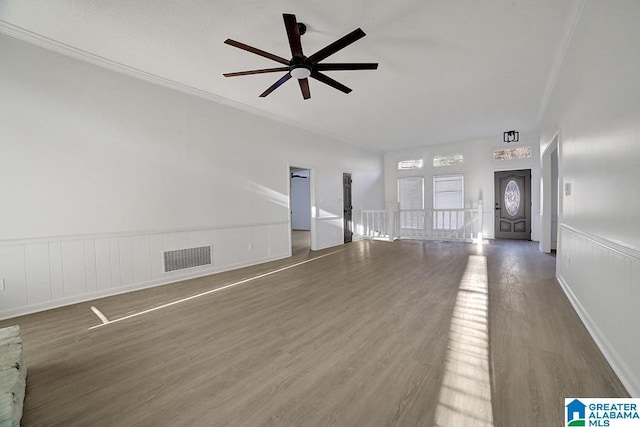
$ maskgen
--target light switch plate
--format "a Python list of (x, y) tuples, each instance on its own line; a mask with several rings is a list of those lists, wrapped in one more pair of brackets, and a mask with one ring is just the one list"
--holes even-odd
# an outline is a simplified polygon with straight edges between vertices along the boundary
[(3, 291), (5, 289), (4, 284), (4, 279), (0, 279), (0, 291)]

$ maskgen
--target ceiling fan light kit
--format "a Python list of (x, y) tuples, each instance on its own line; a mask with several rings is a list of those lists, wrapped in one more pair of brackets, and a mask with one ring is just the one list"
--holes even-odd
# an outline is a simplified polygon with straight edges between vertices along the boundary
[(311, 74), (311, 70), (310, 69), (306, 67), (301, 65), (302, 66), (298, 66), (291, 68), (290, 73), (294, 78), (299, 79), (304, 79), (308, 78)]
[(319, 62), (367, 35), (359, 28), (321, 49), (308, 57), (303, 54), (300, 36), (306, 32), (305, 24), (297, 22), (295, 15), (291, 14), (282, 14), (292, 56), (290, 60), (284, 58), (228, 38), (224, 43), (255, 54), (267, 58), (284, 65), (284, 67), (278, 67), (228, 73), (224, 73), (224, 77), (230, 77), (286, 71), (286, 74), (263, 92), (259, 97), (266, 97), (272, 92), (292, 77), (298, 80), (304, 100), (310, 98), (310, 92), (308, 78), (312, 78), (345, 93), (351, 93), (351, 89), (328, 76), (320, 71), (355, 70), (376, 70), (379, 63), (321, 63)]

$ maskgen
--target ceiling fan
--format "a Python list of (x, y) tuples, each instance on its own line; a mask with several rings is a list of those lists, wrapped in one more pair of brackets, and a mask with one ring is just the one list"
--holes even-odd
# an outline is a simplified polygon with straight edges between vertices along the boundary
[(291, 14), (283, 14), (284, 22), (292, 55), (290, 60), (281, 57), (228, 38), (224, 43), (275, 61), (284, 65), (283, 67), (270, 68), (228, 73), (224, 73), (224, 77), (230, 77), (286, 71), (286, 74), (263, 92), (259, 97), (265, 97), (287, 81), (292, 77), (298, 80), (304, 100), (310, 98), (310, 93), (308, 76), (345, 93), (351, 93), (351, 89), (326, 75), (321, 71), (350, 70), (376, 70), (379, 63), (319, 63), (324, 59), (367, 35), (359, 28), (307, 57), (303, 53), (300, 36), (306, 32), (305, 24), (297, 22), (295, 15)]

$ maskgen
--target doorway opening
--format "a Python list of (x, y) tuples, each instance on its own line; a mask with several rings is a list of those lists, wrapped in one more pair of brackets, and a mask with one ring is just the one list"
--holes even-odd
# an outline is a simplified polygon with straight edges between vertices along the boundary
[(527, 240), (531, 240), (531, 169), (517, 170), (495, 172), (495, 238)]
[(352, 242), (353, 238), (353, 217), (352, 194), (352, 179), (350, 173), (343, 173), (343, 219), (344, 239), (344, 243)]
[(311, 173), (310, 169), (299, 167), (289, 167), (290, 185), (290, 210), (291, 240), (292, 256), (310, 252), (311, 244)]
[(547, 253), (554, 253), (558, 246), (558, 230), (559, 216), (561, 201), (559, 186), (559, 157), (558, 134), (556, 134), (544, 151), (542, 157), (541, 207), (542, 216), (541, 221), (541, 226), (540, 251)]
[(556, 251), (558, 244), (557, 238), (558, 232), (558, 186), (559, 178), (558, 163), (557, 146), (551, 154), (551, 234), (550, 238), (551, 244), (551, 251)]

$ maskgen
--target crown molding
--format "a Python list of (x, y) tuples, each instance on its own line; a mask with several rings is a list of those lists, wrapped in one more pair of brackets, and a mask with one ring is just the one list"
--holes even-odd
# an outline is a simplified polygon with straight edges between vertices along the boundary
[(0, 20), (0, 32), (12, 37), (63, 55), (99, 66), (110, 70), (146, 81), (155, 84), (176, 90), (198, 97), (221, 103), (232, 104), (238, 108), (242, 107), (243, 105), (200, 89), (185, 84), (134, 68), (110, 59), (76, 48), (72, 46), (52, 39)]
[(301, 123), (227, 98), (217, 95), (205, 90), (138, 69), (127, 65), (52, 39), (7, 22), (0, 19), (0, 33), (59, 54), (89, 63), (122, 74), (157, 85), (178, 91), (183, 93), (237, 109), (310, 132), (356, 148), (371, 152), (377, 151), (356, 144), (339, 136), (330, 133), (323, 129), (312, 127)]

